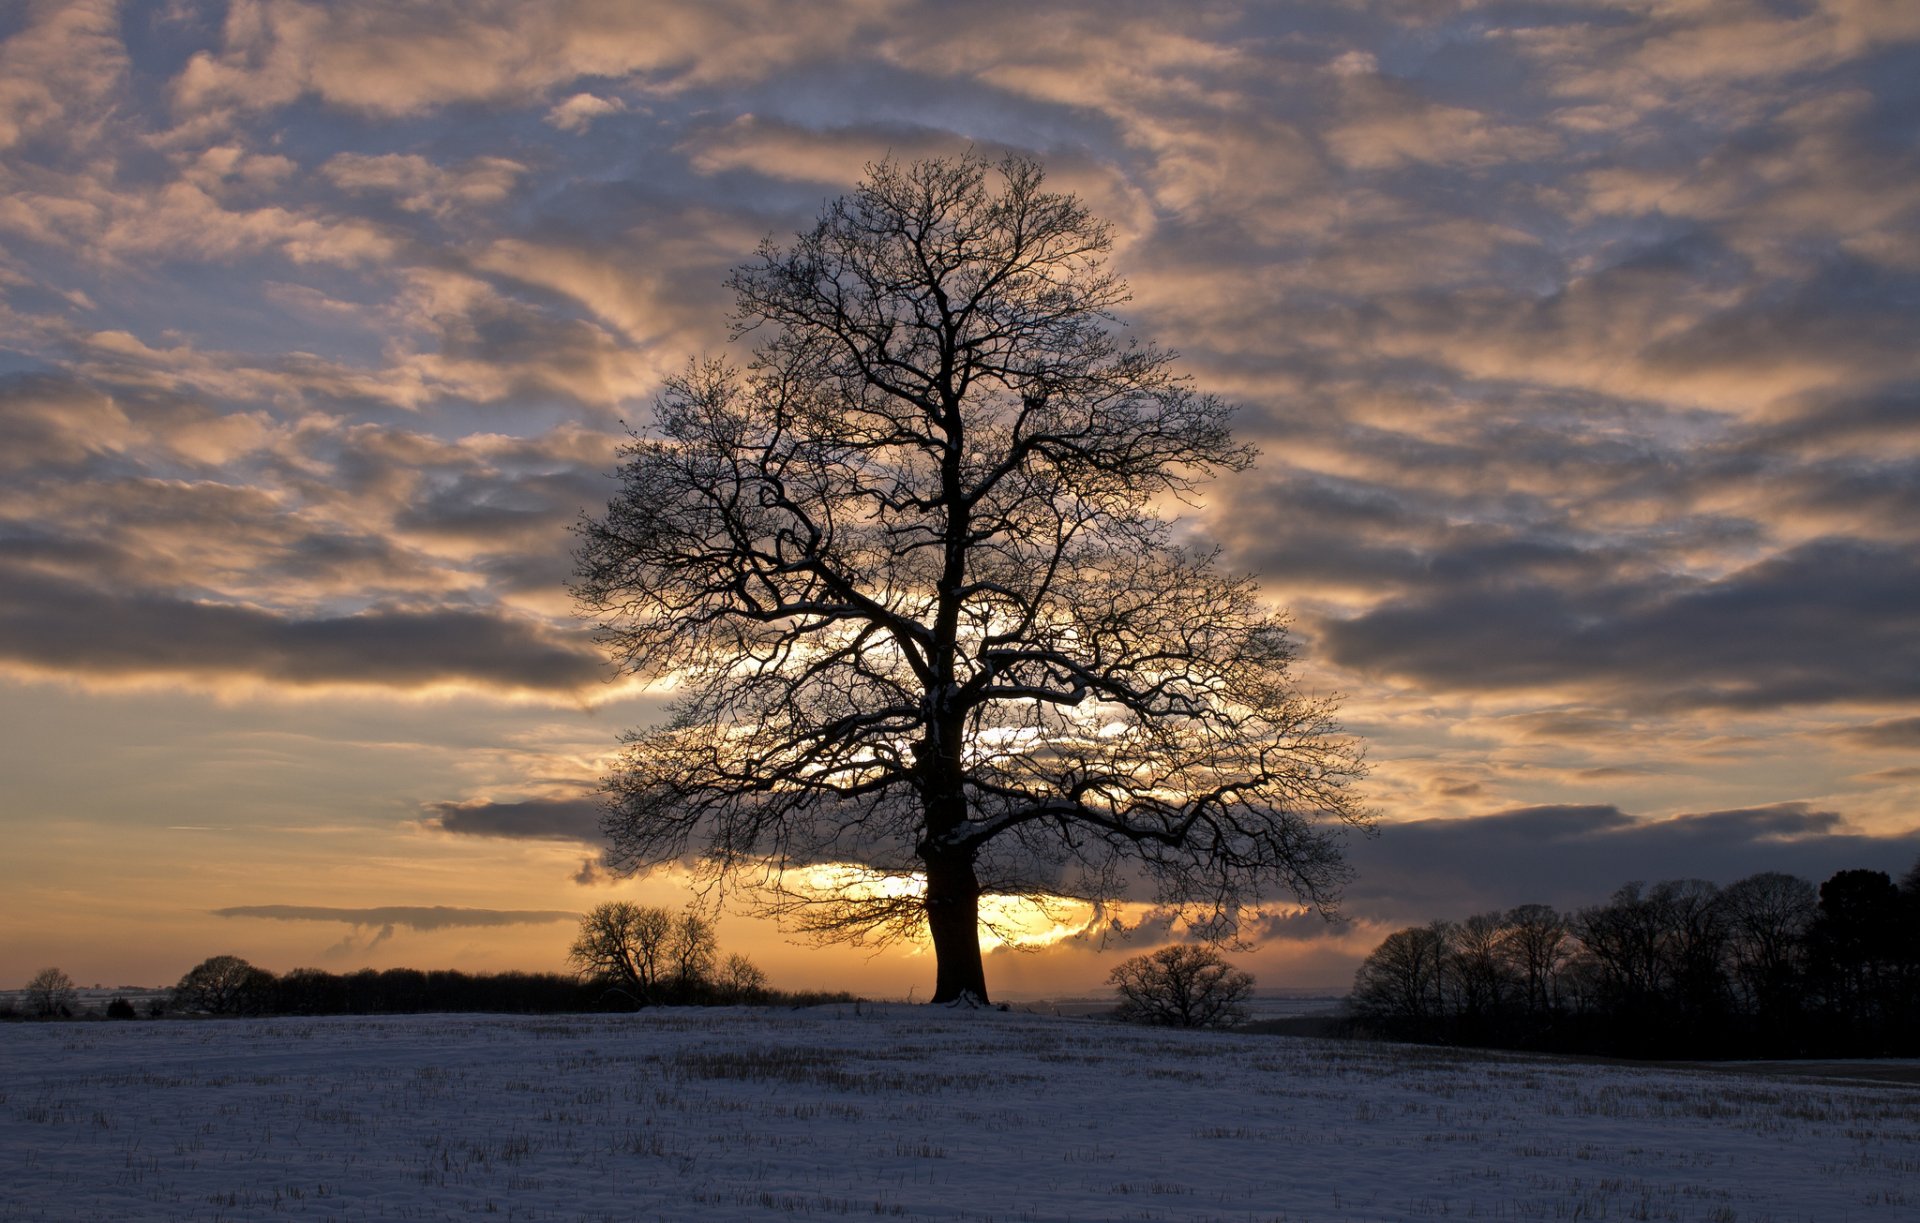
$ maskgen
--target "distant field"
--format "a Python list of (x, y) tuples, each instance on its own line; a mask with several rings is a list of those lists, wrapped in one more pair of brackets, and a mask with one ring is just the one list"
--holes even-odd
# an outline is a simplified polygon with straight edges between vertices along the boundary
[(1150, 1031), (1077, 1018), (890, 1005), (783, 1010), (651, 1011), (637, 1015), (540, 1018), (452, 1016), (0, 1025), (0, 1220), (504, 1219), (525, 1220), (780, 1219), (842, 1215), (973, 1220), (1349, 1221), (1646, 1219), (1727, 1223), (1893, 1223), (1920, 1218), (1920, 1088), (1762, 1074), (1621, 1067), (1400, 1046)]

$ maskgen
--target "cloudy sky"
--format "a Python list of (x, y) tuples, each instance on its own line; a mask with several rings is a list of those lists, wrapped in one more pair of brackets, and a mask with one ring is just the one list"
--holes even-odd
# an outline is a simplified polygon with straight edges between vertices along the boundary
[[(610, 881), (597, 867), (592, 786), (620, 731), (658, 715), (653, 701), (610, 679), (567, 598), (571, 522), (605, 503), (623, 423), (644, 424), (660, 375), (725, 344), (723, 275), (765, 236), (788, 237), (878, 157), (1021, 151), (1116, 224), (1131, 328), (1179, 351), (1197, 384), (1238, 402), (1257, 468), (1214, 486), (1193, 519), (1295, 616), (1308, 688), (1345, 693), (1346, 723), (1369, 741), (1381, 837), (1356, 847), (1346, 926), (1278, 919), (1246, 962), (1268, 986), (1345, 982), (1357, 957), (1398, 924), (1525, 902), (1591, 904), (1624, 880), (1907, 867), (1920, 855), (1920, 14), (1911, 0), (1322, 0), (1316, 3), (941, 3), (881, 0), (481, 3), (15, 0), (0, 17), (0, 986), (56, 963), (86, 983), (168, 983), (207, 954), (237, 952), (268, 968), (388, 966), (559, 969), (576, 912), (616, 896), (678, 904), (681, 880)], [(802, 949), (738, 915), (721, 930), (787, 986), (842, 985), (896, 997), (931, 985), (929, 957)], [(1010, 994), (1090, 991), (1123, 948), (992, 955), (989, 981)]]

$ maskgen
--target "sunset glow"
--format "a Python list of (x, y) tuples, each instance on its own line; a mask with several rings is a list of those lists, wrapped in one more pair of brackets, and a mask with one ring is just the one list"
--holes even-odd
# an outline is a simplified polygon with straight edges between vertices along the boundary
[[(989, 893), (981, 897), (981, 946), (989, 951), (1005, 948), (1030, 950), (1050, 946), (1062, 940), (1085, 935), (1102, 918), (1102, 910), (1091, 902), (1051, 895), (1014, 896)], [(923, 897), (926, 888), (924, 877), (916, 874), (889, 874), (853, 864), (835, 863), (801, 868), (788, 874), (788, 885), (822, 899), (834, 897), (855, 901)], [(914, 950), (924, 952), (931, 949), (923, 931), (910, 943)]]

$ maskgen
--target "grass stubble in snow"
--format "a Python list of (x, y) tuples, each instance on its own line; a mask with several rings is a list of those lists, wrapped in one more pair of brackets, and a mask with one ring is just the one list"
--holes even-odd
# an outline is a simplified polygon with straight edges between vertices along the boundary
[(570, 1221), (868, 1216), (968, 1220), (1283, 1220), (1287, 1223), (1447, 1219), (1870, 1223), (1920, 1219), (1920, 1090), (1910, 1087), (1599, 1065), (1394, 1045), (1155, 1031), (1092, 1020), (900, 1006), (838, 1006), (799, 1011), (715, 1010), (556, 1018), (429, 1016), (190, 1022), (15, 1024), (0, 1027), (0, 1218), (7, 1220), (497, 1219)]

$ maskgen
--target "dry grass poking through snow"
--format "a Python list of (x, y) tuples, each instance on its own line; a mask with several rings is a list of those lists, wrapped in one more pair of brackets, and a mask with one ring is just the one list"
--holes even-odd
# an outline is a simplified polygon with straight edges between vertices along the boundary
[(174, 1023), (10, 1025), (0, 1029), (0, 1217), (9, 1220), (497, 1219), (570, 1221), (868, 1216), (970, 1220), (1283, 1220), (1289, 1223), (1431, 1219), (1886, 1223), (1920, 1218), (1920, 1088), (1565, 1063), (1399, 1046), (1155, 1032), (1080, 1019), (851, 1005), (798, 1012), (712, 1011), (553, 1019), (455, 1016)]

